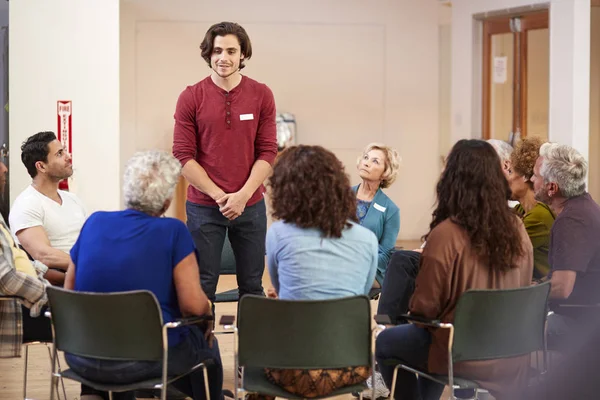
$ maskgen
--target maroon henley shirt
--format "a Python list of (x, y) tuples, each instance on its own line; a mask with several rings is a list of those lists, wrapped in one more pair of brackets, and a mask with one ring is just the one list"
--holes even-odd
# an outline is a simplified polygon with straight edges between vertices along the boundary
[[(210, 179), (226, 193), (232, 193), (241, 189), (249, 177), (253, 164), (258, 160), (264, 160), (272, 165), (277, 154), (276, 123), (275, 125), (276, 111), (273, 94), (266, 85), (244, 76), (238, 86), (228, 92), (217, 86), (209, 76), (196, 84), (188, 87), (180, 94), (176, 107), (173, 146), (173, 153), (183, 166), (190, 160), (194, 159), (205, 169)], [(217, 206), (216, 202), (190, 184), (187, 195), (190, 202), (202, 205)], [(250, 206), (263, 199), (264, 186), (261, 185), (246, 204)]]

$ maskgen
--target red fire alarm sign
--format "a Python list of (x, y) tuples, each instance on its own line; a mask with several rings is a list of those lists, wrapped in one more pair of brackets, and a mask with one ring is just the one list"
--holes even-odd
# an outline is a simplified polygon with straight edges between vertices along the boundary
[[(57, 133), (59, 141), (63, 144), (63, 148), (67, 150), (72, 155), (72, 101), (57, 101), (57, 111), (58, 131)], [(69, 190), (67, 178), (59, 183), (59, 188), (63, 190)]]

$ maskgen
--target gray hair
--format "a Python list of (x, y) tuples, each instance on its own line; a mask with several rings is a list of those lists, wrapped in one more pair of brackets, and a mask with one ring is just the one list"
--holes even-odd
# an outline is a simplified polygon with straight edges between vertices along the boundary
[(123, 187), (125, 203), (126, 207), (154, 215), (160, 214), (163, 209), (166, 202), (172, 198), (176, 186), (181, 172), (181, 164), (177, 159), (167, 152), (155, 150), (151, 150), (136, 153), (130, 158), (126, 165), (124, 176)]
[(508, 143), (504, 141), (497, 139), (488, 139), (487, 141), (494, 149), (500, 158), (501, 162), (510, 161), (511, 155), (513, 151), (513, 147)]
[(563, 197), (570, 198), (583, 194), (586, 189), (586, 177), (588, 168), (588, 164), (584, 157), (576, 150), (570, 146), (553, 143), (544, 143), (540, 148), (540, 156), (543, 158), (540, 170), (540, 174), (546, 184), (552, 182), (557, 184)]

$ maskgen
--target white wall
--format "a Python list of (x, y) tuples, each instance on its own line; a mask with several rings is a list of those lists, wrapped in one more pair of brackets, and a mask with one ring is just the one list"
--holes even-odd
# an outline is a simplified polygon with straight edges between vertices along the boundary
[(600, 201), (600, 7), (592, 7), (591, 30), (591, 58), (590, 89), (590, 131), (589, 154), (589, 192), (596, 201)]
[(136, 150), (154, 147), (170, 149), (175, 101), (183, 88), (204, 78), (211, 72), (200, 57), (198, 46), (206, 30), (212, 23), (227, 20), (239, 22), (246, 28), (252, 40), (254, 55), (243, 72), (253, 78), (268, 84), (274, 92), (278, 110), (295, 113), (298, 121), (298, 142), (322, 145), (334, 151), (345, 164), (354, 184), (359, 182), (354, 163), (365, 145), (372, 141), (382, 141), (399, 149), (403, 159), (403, 167), (399, 179), (387, 192), (401, 208), (401, 239), (419, 238), (425, 232), (430, 221), (435, 182), (439, 174), (438, 91), (438, 2), (434, 0), (384, 0), (373, 2), (358, 0), (318, 0), (296, 1), (258, 0), (253, 1), (233, 0), (226, 5), (210, 1), (180, 0), (167, 2), (159, 0), (121, 0), (121, 164)]
[(119, 0), (29, 0), (10, 2), (9, 24), (10, 28), (9, 48), (10, 56), (10, 106), (9, 111), (11, 160), (9, 168), (11, 176), (11, 202), (32, 181), (20, 160), (20, 145), (29, 136), (43, 130), (57, 131), (56, 100), (73, 100), (73, 159), (75, 171), (71, 189), (80, 196), (90, 212), (99, 209), (118, 209), (120, 204), (119, 119)]
[(590, 0), (453, 0), (452, 17), (452, 141), (464, 138), (481, 136), (481, 23), (475, 19), (495, 13), (509, 13), (519, 11), (530, 11), (537, 7), (550, 7), (550, 64), (549, 139), (576, 147), (587, 159), (589, 139), (589, 85), (590, 63)]
[(439, 7), (439, 112), (439, 137), (440, 169), (443, 163), (442, 161), (452, 147), (451, 136), (451, 92), (452, 78), (451, 73), (452, 51), (451, 43), (452, 39), (452, 10), (450, 6), (444, 5)]

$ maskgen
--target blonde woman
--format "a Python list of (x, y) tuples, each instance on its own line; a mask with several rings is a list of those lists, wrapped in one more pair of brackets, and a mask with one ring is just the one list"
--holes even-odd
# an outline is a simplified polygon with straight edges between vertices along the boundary
[(400, 214), (399, 209), (394, 202), (381, 190), (390, 187), (395, 180), (399, 169), (400, 157), (396, 150), (380, 143), (371, 143), (366, 148), (357, 162), (357, 167), (362, 183), (353, 187), (357, 200), (357, 217), (360, 224), (373, 232), (378, 239), (378, 263), (376, 277), (373, 287), (378, 289), (382, 286), (388, 264), (394, 249), (400, 226)]

